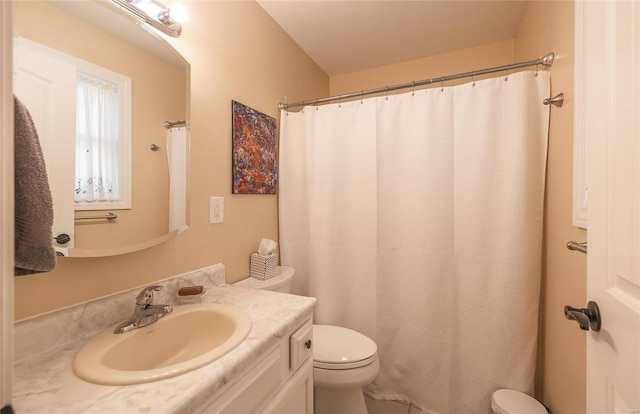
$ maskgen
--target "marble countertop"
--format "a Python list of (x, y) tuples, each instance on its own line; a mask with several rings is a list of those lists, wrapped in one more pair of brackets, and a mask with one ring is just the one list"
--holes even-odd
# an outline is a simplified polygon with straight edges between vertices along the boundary
[(13, 386), (14, 390), (13, 405), (16, 412), (22, 414), (35, 413), (192, 413), (197, 411), (209, 398), (237, 375), (246, 369), (290, 331), (302, 325), (304, 321), (311, 318), (316, 299), (229, 285), (221, 285), (209, 289), (202, 297), (201, 302), (232, 304), (244, 310), (251, 317), (252, 327), (246, 340), (228, 354), (206, 366), (175, 377), (148, 383), (124, 386), (107, 386), (94, 384), (81, 380), (73, 374), (71, 366), (73, 358), (80, 348), (89, 338), (83, 338), (65, 345), (18, 361), (15, 366)]

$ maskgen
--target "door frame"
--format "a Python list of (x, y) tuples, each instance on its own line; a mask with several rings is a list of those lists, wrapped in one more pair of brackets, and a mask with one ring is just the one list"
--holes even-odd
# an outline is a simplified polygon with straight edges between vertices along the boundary
[(14, 133), (12, 78), (13, 74), (12, 55), (13, 30), (12, 23), (12, 2), (6, 1), (0, 1), (0, 148), (0, 409), (11, 404), (12, 396), (13, 354), (13, 325), (14, 319), (13, 304), (14, 246)]

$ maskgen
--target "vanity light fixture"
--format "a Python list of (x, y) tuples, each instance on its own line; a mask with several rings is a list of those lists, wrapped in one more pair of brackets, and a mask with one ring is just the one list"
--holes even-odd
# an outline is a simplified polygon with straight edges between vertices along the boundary
[(186, 7), (184, 5), (177, 3), (168, 8), (161, 3), (155, 0), (108, 0), (112, 3), (124, 9), (139, 20), (151, 26), (165, 34), (175, 38), (180, 37), (182, 28), (181, 24), (187, 20), (188, 14)]
[(157, 16), (160, 21), (166, 25), (172, 25), (176, 23), (183, 23), (187, 21), (188, 17), (188, 12), (185, 6), (180, 3), (174, 3), (170, 8), (160, 11)]

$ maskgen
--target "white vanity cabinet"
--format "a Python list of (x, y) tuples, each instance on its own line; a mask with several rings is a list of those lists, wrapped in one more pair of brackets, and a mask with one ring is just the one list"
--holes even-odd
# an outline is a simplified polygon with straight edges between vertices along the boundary
[(313, 414), (313, 369), (312, 346), (312, 320), (307, 320), (302, 326), (290, 332), (266, 352), (256, 359), (255, 363), (245, 370), (212, 396), (203, 406), (199, 413), (208, 414), (249, 414), (258, 413), (281, 414)]
[[(157, 282), (169, 291), (177, 292), (180, 286), (204, 285), (210, 287), (201, 299), (201, 303), (218, 303), (234, 306), (244, 311), (251, 320), (252, 328), (244, 341), (219, 359), (197, 369), (168, 379), (138, 384), (111, 386), (89, 383), (74, 375), (72, 365), (75, 357), (87, 340), (127, 317), (131, 300), (139, 292), (137, 288), (25, 320), (16, 322), (16, 361), (14, 365), (13, 402), (14, 410), (21, 414), (83, 414), (88, 412), (115, 413), (144, 412), (170, 414), (187, 413), (264, 414), (313, 414), (313, 399), (312, 314), (316, 302), (314, 298), (240, 287), (224, 284), (224, 265), (218, 264)], [(120, 316), (114, 309), (123, 309)], [(157, 299), (169, 304), (169, 299)]]

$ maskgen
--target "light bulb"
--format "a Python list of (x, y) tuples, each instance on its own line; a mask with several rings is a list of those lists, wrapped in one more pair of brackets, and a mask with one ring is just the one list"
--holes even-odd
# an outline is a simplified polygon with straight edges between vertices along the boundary
[(169, 9), (169, 15), (171, 19), (179, 23), (185, 23), (188, 19), (188, 13), (187, 9), (183, 4), (179, 3), (174, 3)]

